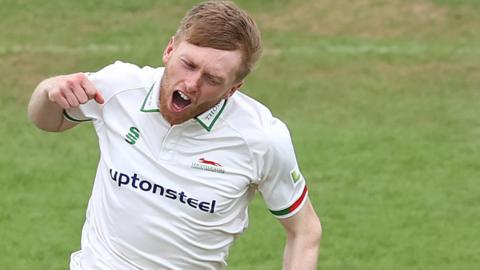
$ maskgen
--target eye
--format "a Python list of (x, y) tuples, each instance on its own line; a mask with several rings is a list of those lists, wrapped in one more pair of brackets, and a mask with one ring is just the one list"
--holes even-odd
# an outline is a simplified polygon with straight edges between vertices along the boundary
[(190, 70), (193, 70), (195, 67), (195, 65), (190, 62), (186, 61), (187, 60), (183, 60), (181, 61), (184, 67)]
[(214, 77), (207, 75), (205, 75), (205, 80), (206, 80), (208, 84), (213, 85), (215, 86), (220, 84), (218, 80), (217, 81)]

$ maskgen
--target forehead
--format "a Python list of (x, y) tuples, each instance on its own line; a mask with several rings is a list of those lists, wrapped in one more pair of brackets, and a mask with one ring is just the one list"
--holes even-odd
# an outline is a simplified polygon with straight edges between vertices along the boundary
[(192, 62), (196, 65), (202, 67), (209, 72), (219, 75), (227, 75), (230, 73), (235, 74), (240, 69), (241, 61), (242, 56), (240, 50), (230, 51), (226, 50), (222, 50), (206, 47), (202, 47), (191, 44), (185, 41), (181, 41), (176, 48), (176, 52), (179, 57)]

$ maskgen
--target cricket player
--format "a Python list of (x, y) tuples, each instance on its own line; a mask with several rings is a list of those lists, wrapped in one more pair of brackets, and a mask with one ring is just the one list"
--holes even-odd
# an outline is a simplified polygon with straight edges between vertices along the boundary
[(96, 72), (65, 75), (49, 78), (39, 83), (30, 100), (28, 111), (31, 121), (42, 130), (60, 132), (71, 128), (84, 121), (91, 121), (97, 133), (100, 151), (100, 159), (81, 237), (81, 249), (70, 256), (70, 269), (144, 269), (217, 270), (226, 268), (229, 249), (236, 239), (248, 226), (248, 206), (256, 191), (260, 192), (269, 210), (284, 227), (287, 236), (282, 269), (316, 269), (321, 231), (320, 222), (309, 200), (306, 182), (299, 169), (287, 127), (259, 102), (238, 91), (261, 53), (261, 42), (259, 30), (250, 16), (231, 2), (209, 1), (200, 4), (189, 11), (164, 50), (162, 61), (165, 67), (142, 67), (118, 61)]

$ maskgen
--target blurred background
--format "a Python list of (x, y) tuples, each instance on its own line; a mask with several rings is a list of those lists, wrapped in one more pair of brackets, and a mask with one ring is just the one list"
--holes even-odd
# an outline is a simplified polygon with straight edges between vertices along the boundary
[[(289, 0), (235, 1), (255, 17), (263, 33), (265, 49), (261, 63), (248, 78), (242, 91), (264, 103), (289, 126), (302, 172), (308, 181), (311, 199), (322, 221), (324, 232), (318, 269), (363, 269), (368, 270), (403, 269), (477, 269), (480, 264), (480, 72), (480, 0)], [(119, 59), (140, 65), (160, 66), (163, 49), (186, 11), (199, 1), (147, 0), (88, 0), (80, 1), (0, 0), (0, 269), (67, 269), (70, 253), (80, 248), (80, 233), (99, 155), (94, 130), (89, 123), (62, 134), (51, 134), (36, 129), (27, 119), (26, 110), (29, 98), (36, 85), (45, 77), (81, 71), (95, 71)], [(250, 228), (238, 239), (230, 253), (228, 269), (281, 269), (284, 240), (283, 230), (258, 195), (250, 207)]]

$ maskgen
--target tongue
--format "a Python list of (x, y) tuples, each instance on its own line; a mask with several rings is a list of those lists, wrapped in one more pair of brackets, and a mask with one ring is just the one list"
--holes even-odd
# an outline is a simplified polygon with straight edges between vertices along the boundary
[(179, 92), (178, 91), (174, 91), (172, 98), (173, 107), (177, 110), (182, 110), (192, 102), (189, 100), (185, 100), (181, 97)]

